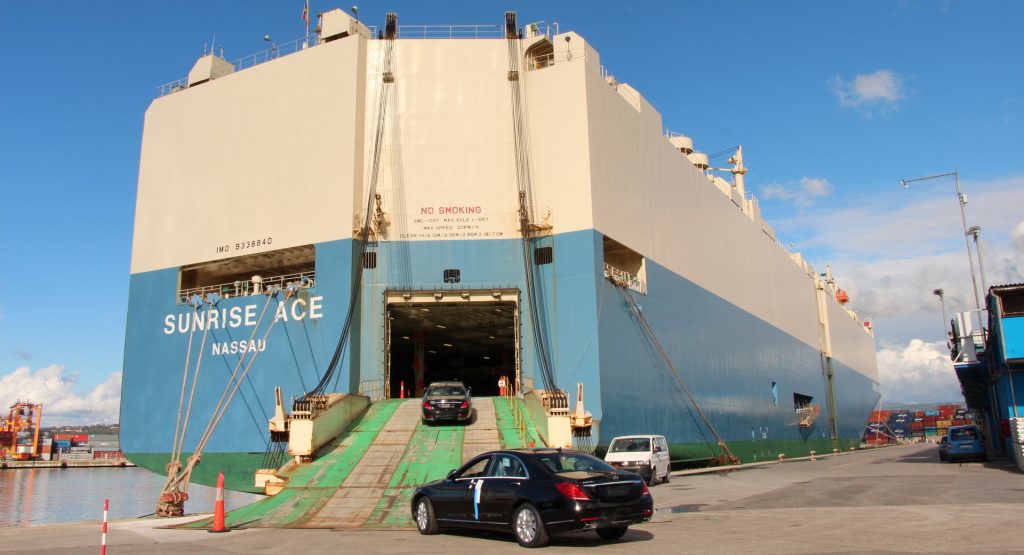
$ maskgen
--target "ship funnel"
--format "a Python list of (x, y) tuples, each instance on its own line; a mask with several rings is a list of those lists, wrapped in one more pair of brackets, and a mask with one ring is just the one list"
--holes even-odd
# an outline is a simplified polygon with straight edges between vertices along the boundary
[(692, 138), (682, 135), (668, 137), (671, 145), (682, 153), (689, 156), (693, 151), (693, 143)]
[(694, 164), (694, 166), (703, 171), (708, 169), (709, 166), (709, 162), (707, 154), (699, 152), (693, 152), (687, 155), (688, 159)]

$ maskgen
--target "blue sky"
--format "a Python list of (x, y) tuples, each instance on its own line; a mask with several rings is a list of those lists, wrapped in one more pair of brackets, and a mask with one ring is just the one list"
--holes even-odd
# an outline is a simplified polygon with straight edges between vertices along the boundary
[[(900, 188), (899, 179), (960, 170), (970, 223), (980, 225), (989, 283), (1022, 282), (1024, 269), (1024, 79), (1016, 24), (1024, 19), (1024, 3), (910, 0), (761, 2), (761, 1), (656, 2), (361, 2), (359, 16), (369, 25), (382, 25), (385, 11), (397, 11), (400, 24), (498, 24), (506, 8), (518, 10), (520, 22), (542, 20), (579, 33), (596, 47), (607, 70), (639, 90), (662, 113), (666, 129), (691, 135), (698, 149), (711, 154), (742, 143), (749, 172), (746, 180), (781, 239), (822, 271), (829, 262), (840, 284), (851, 292), (852, 307), (875, 322), (884, 395), (888, 401), (938, 401), (958, 398), (959, 391), (943, 353), (941, 319), (933, 288), (944, 287), (950, 311), (971, 307), (970, 278), (952, 179), (941, 179)], [(214, 36), (230, 61), (264, 49), (267, 33), (280, 44), (303, 36), (302, 1), (98, 2), (0, 3), (0, 63), (6, 75), (0, 94), (0, 248), (4, 254), (0, 285), (0, 403), (28, 397), (48, 404), (49, 423), (115, 419), (122, 361), (134, 203), (143, 116), (159, 85), (183, 77)], [(313, 1), (313, 13), (349, 5)]]

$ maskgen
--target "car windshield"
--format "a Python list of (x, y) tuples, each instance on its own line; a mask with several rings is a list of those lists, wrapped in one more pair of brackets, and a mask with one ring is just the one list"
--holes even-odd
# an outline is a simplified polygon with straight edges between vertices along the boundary
[(565, 473), (577, 471), (588, 471), (592, 470), (603, 471), (614, 471), (613, 467), (598, 458), (588, 455), (577, 453), (553, 453), (538, 455), (537, 459), (550, 469), (553, 473)]
[(966, 428), (962, 429), (958, 429), (952, 430), (950, 434), (953, 441), (972, 441), (978, 439), (978, 434), (976, 429), (970, 428)]
[(431, 386), (427, 391), (426, 396), (465, 396), (465, 388), (458, 386)]
[(619, 438), (614, 441), (609, 448), (609, 452), (615, 453), (630, 452), (649, 452), (651, 451), (649, 438)]

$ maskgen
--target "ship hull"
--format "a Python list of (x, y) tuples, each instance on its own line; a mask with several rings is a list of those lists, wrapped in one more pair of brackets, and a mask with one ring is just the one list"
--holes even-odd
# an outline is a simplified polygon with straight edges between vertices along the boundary
[[(604, 276), (600, 233), (592, 230), (544, 238), (555, 254), (536, 282), (545, 302), (540, 321), (560, 387), (585, 383), (587, 409), (595, 416), (595, 442), (599, 450), (615, 436), (641, 433), (666, 435), (673, 460), (699, 464), (722, 456), (714, 436), (717, 432), (734, 455), (747, 462), (828, 452), (853, 447), (877, 397), (877, 382), (839, 361), (834, 361), (836, 436), (831, 435), (828, 406), (810, 427), (799, 427), (794, 409), (794, 392), (827, 406), (826, 368), (821, 352), (667, 269), (649, 263), (645, 295), (630, 291), (693, 399), (686, 393), (629, 310), (621, 290)], [(316, 245), (317, 285), (299, 292), (305, 308), (291, 300), (255, 295), (222, 299), (212, 309), (228, 313), (227, 324), (204, 322), (206, 329), (181, 327), (182, 317), (195, 311), (172, 295), (177, 283), (177, 268), (133, 275), (122, 401), (122, 446), (132, 462), (160, 473), (165, 469), (178, 411), (187, 354), (190, 361), (185, 390), (185, 411), (197, 363), (200, 369), (184, 447), (187, 456), (202, 434), (235, 368), (241, 370), (256, 356), (217, 428), (213, 431), (192, 481), (212, 485), (218, 471), (226, 471), (229, 488), (255, 492), (251, 479), (268, 446), (267, 420), (273, 411), (274, 387), (282, 387), (286, 400), (309, 390), (323, 375), (339, 336), (348, 302), (354, 241), (340, 241)], [(360, 385), (386, 380), (386, 293), (393, 290), (458, 291), (496, 289), (525, 290), (520, 240), (395, 243), (376, 247), (378, 267), (367, 271), (350, 340), (334, 380), (335, 389), (360, 392)], [(529, 302), (520, 302), (521, 389), (542, 383)], [(437, 281), (443, 266), (459, 267), (463, 279), (457, 286)], [(231, 344), (256, 341), (254, 352), (231, 352)], [(231, 308), (243, 307), (240, 325), (231, 328)], [(317, 299), (321, 312), (310, 314), (311, 299)], [(255, 326), (245, 326), (246, 308)], [(469, 370), (461, 379), (475, 379)]]
[(598, 450), (618, 434), (666, 435), (674, 459), (699, 462), (721, 458), (720, 442), (744, 462), (847, 448), (859, 435), (878, 396), (873, 334), (838, 299), (834, 281), (782, 247), (743, 185), (742, 153), (738, 149), (732, 182), (710, 173), (685, 136), (666, 137), (661, 116), (639, 91), (611, 77), (594, 48), (575, 32), (551, 35), (533, 27), (524, 39), (380, 39), (339, 11), (327, 19), (348, 22), (344, 34), (236, 72), (215, 55), (200, 59), (186, 83), (153, 102), (146, 114), (134, 231), (121, 405), (121, 444), (129, 459), (162, 473), (178, 436), (184, 453), (203, 448), (193, 481), (210, 484), (219, 466), (232, 469), (228, 487), (246, 490), (267, 449), (276, 386), (287, 401), (314, 390), (366, 394), (374, 399), (418, 396), (431, 380), (462, 379), (479, 396), (497, 395), (503, 378), (518, 392), (556, 388), (572, 393), (582, 384)]

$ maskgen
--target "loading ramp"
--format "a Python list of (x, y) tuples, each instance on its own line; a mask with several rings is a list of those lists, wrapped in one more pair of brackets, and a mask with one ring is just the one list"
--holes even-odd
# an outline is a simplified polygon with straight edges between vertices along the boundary
[[(289, 481), (280, 493), (227, 513), (226, 525), (231, 528), (277, 527), (282, 528), (413, 528), (409, 507), (411, 496), (417, 486), (441, 478), (477, 454), (494, 449), (527, 447), (531, 442), (542, 446), (541, 439), (527, 416), (525, 430), (520, 429), (515, 412), (525, 415), (525, 406), (519, 397), (474, 398), (475, 419), (468, 425), (426, 425), (420, 422), (420, 403), (418, 399), (376, 401), (346, 432), (322, 449), (318, 458), (311, 463), (286, 467), (283, 474)], [(210, 528), (213, 519), (205, 518), (181, 526), (185, 528)]]

